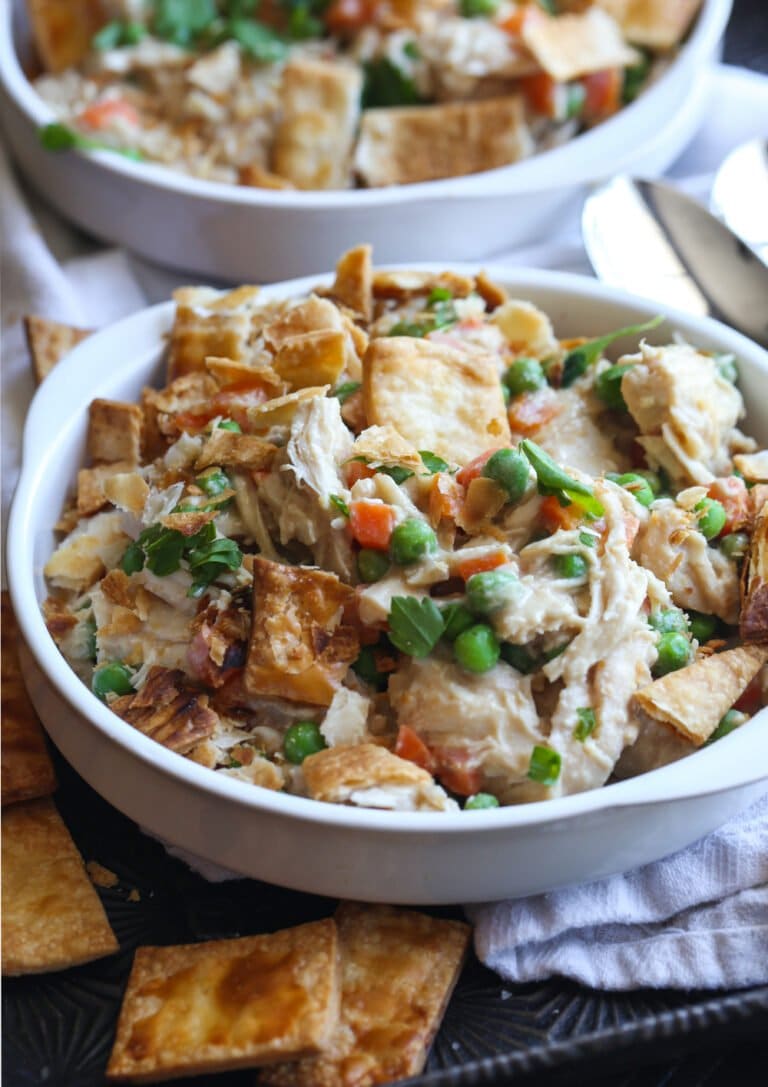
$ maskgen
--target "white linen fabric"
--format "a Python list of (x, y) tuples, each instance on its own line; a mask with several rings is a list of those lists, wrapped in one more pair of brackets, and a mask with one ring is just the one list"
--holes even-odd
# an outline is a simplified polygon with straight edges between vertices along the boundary
[[(759, 803), (699, 843), (665, 860), (604, 880), (525, 899), (470, 907), (479, 958), (509, 981), (523, 981), (561, 974), (605, 990), (652, 987), (698, 988), (739, 987), (768, 982), (768, 795)], [(121, 250), (101, 246), (42, 206), (12, 173), (0, 146), (0, 215), (2, 310), (2, 538), (4, 542), (8, 507), (19, 469), (24, 415), (34, 390), (21, 323), (24, 314), (36, 314), (83, 327), (96, 328), (165, 298), (188, 278), (156, 267)], [(711, 105), (703, 128), (667, 174), (689, 193), (706, 200), (714, 170), (731, 149), (754, 136), (764, 136), (768, 109), (768, 78), (746, 71), (718, 65), (711, 71)], [(493, 255), (493, 261), (590, 274), (576, 220), (566, 231), (538, 246)], [(169, 851), (211, 880), (239, 877), (169, 846)]]

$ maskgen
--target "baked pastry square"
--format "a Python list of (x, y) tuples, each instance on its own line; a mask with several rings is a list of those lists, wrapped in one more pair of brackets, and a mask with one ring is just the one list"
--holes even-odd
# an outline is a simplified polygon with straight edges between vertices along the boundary
[(116, 1037), (106, 1073), (111, 1080), (139, 1083), (234, 1069), (316, 1054), (327, 1044), (338, 1020), (339, 982), (336, 923), (330, 918), (273, 933), (170, 947), (142, 947), (137, 950), (119, 1018)]
[(368, 1087), (417, 1075), (423, 1068), (432, 1039), (436, 1033), (462, 965), (468, 946), (471, 928), (463, 922), (438, 919), (418, 912), (385, 906), (343, 903), (337, 912), (341, 958), (341, 1007), (339, 1023), (326, 1050), (319, 1056), (291, 1064), (281, 1064), (261, 1072), (260, 1083), (276, 1087)]
[(2, 973), (12, 975), (60, 970), (117, 952), (118, 945), (98, 896), (87, 874), (77, 849), (53, 802), (46, 798), (11, 806), (2, 813)]

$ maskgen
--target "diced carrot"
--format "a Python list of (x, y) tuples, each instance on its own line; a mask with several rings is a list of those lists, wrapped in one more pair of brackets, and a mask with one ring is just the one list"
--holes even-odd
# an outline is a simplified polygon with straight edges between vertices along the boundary
[(519, 86), (531, 110), (546, 117), (555, 117), (557, 109), (557, 83), (545, 70), (523, 77), (519, 81)]
[(503, 551), (491, 552), (484, 556), (466, 560), (458, 564), (457, 569), (459, 574), (465, 582), (472, 576), (477, 573), (493, 570), (509, 561), (508, 555)]
[(378, 550), (386, 550), (389, 545), (395, 522), (395, 512), (392, 507), (381, 502), (360, 500), (350, 503), (350, 527), (353, 536), (362, 547)]
[(535, 434), (541, 427), (548, 423), (560, 413), (562, 407), (557, 398), (557, 394), (550, 388), (544, 388), (531, 393), (524, 393), (512, 398), (508, 410), (508, 418), (510, 426), (517, 433), (527, 436)]
[(360, 461), (352, 460), (346, 464), (345, 472), (347, 485), (350, 489), (358, 480), (374, 477), (375, 471), (366, 464)]
[(512, 37), (521, 37), (524, 24), (529, 13), (529, 9), (525, 6), (521, 6), (515, 10), (500, 23), (498, 24), (501, 29)]
[(761, 709), (763, 704), (762, 695), (762, 685), (758, 674), (750, 683), (740, 697), (734, 704), (733, 708), (741, 712), (753, 715)]
[(334, 34), (347, 35), (358, 31), (374, 21), (376, 9), (376, 0), (333, 0), (326, 12), (324, 18), (328, 29)]
[(546, 531), (552, 534), (559, 529), (574, 529), (582, 522), (584, 515), (582, 510), (576, 505), (561, 506), (557, 496), (547, 496), (542, 501), (539, 512), (539, 520)]
[(749, 492), (743, 480), (736, 476), (715, 479), (709, 487), (707, 493), (709, 497), (721, 503), (725, 510), (727, 519), (720, 535), (725, 535), (743, 528), (749, 520)]
[(78, 119), (82, 123), (95, 130), (101, 130), (107, 128), (114, 120), (121, 119), (133, 125), (139, 125), (139, 116), (137, 111), (126, 99), (114, 98), (94, 103), (83, 110)]
[(402, 758), (412, 762), (431, 773), (434, 771), (435, 761), (430, 749), (410, 726), (404, 724), (399, 726), (395, 747), (395, 754)]
[(463, 486), (467, 487), (471, 481), (480, 476), (485, 465), (488, 460), (501, 446), (494, 446), (476, 457), (461, 468), (455, 477), (456, 481)]
[(583, 77), (581, 81), (586, 93), (584, 108), (584, 117), (589, 121), (598, 121), (610, 116), (619, 110), (621, 102), (621, 93), (623, 81), (622, 70), (614, 67), (593, 72)]
[(248, 422), (248, 408), (256, 406), (269, 399), (274, 394), (267, 390), (262, 382), (258, 380), (246, 379), (226, 386), (213, 396), (202, 411), (184, 411), (176, 413), (174, 418), (177, 425), (188, 432), (203, 429), (210, 421), (218, 416), (225, 416), (234, 420), (245, 430)]
[(433, 476), (429, 491), (429, 519), (433, 527), (437, 527), (444, 518), (456, 519), (461, 513), (464, 497), (464, 488), (449, 474), (441, 472)]
[(482, 783), (482, 771), (476, 767), (447, 766), (438, 768), (437, 776), (441, 784), (447, 789), (461, 796), (471, 796), (479, 791)]

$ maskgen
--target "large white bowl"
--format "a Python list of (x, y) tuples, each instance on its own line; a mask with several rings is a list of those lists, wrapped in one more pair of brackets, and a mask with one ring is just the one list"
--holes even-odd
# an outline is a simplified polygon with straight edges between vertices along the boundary
[(157, 262), (200, 275), (247, 282), (268, 282), (330, 267), (340, 251), (366, 237), (380, 261), (484, 258), (509, 248), (544, 239), (575, 212), (588, 184), (620, 172), (658, 175), (678, 156), (702, 122), (707, 105), (706, 70), (718, 51), (732, 0), (706, 0), (689, 38), (663, 77), (617, 116), (562, 146), (511, 166), (466, 177), (397, 187), (337, 192), (276, 192), (208, 182), (104, 152), (72, 152), (54, 157), (40, 146), (36, 130), (53, 116), (27, 80), (16, 56), (28, 53), (28, 39), (19, 15), (24, 0), (0, 0), (0, 116), (16, 159), (31, 184), (62, 213), (93, 234), (128, 247)]
[[(668, 767), (579, 795), (486, 812), (392, 813), (332, 805), (272, 792), (221, 776), (161, 747), (110, 712), (75, 676), (49, 636), (38, 606), (45, 593), (42, 568), (53, 547), (53, 526), (84, 453), (88, 401), (94, 396), (133, 399), (161, 370), (163, 336), (172, 321), (172, 305), (163, 304), (124, 320), (84, 341), (48, 377), (32, 402), (24, 435), (23, 468), (11, 513), (7, 551), (8, 578), (14, 605), (29, 650), (26, 675), (32, 699), (53, 740), (83, 777), (119, 809), (171, 843), (243, 874), (310, 892), (375, 901), (441, 903), (477, 901), (524, 895), (598, 877), (659, 858), (706, 834), (768, 789), (768, 708), (733, 734)], [(489, 274), (550, 313), (559, 336), (594, 335), (653, 316), (654, 306), (589, 279), (559, 274), (491, 267)], [(749, 411), (746, 428), (768, 445), (768, 352), (714, 321), (675, 313), (648, 337), (663, 343), (676, 329), (704, 348), (734, 351), (740, 360), (741, 385)], [(265, 296), (301, 294), (318, 281), (305, 279), (266, 289)]]

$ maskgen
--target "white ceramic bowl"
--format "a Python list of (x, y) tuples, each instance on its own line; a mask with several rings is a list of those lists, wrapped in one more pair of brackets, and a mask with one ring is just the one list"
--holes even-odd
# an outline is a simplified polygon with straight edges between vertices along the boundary
[[(404, 903), (468, 902), (524, 895), (598, 877), (659, 858), (706, 834), (768, 788), (768, 708), (728, 737), (668, 767), (576, 796), (489, 811), (449, 813), (391, 813), (332, 805), (275, 793), (218, 775), (155, 743), (110, 712), (73, 673), (48, 633), (38, 606), (45, 593), (42, 568), (53, 547), (53, 525), (83, 456), (88, 403), (93, 396), (133, 399), (160, 371), (163, 336), (172, 321), (172, 304), (163, 304), (124, 320), (84, 341), (48, 377), (32, 403), (24, 435), (23, 469), (11, 512), (7, 552), (9, 586), (26, 643), (26, 676), (33, 701), (53, 740), (83, 777), (119, 809), (167, 841), (245, 875), (319, 894)], [(550, 313), (559, 336), (594, 335), (651, 317), (655, 306), (582, 277), (491, 267), (490, 275)], [(750, 412), (745, 427), (768, 445), (768, 354), (738, 334), (710, 320), (675, 313), (648, 337), (662, 343), (677, 329), (704, 348), (734, 351), (740, 360), (741, 386)], [(265, 295), (299, 295), (318, 281), (305, 279), (266, 289)]]
[(28, 39), (19, 16), (24, 0), (0, 0), (0, 116), (16, 160), (31, 184), (56, 208), (92, 234), (128, 247), (157, 262), (200, 275), (247, 282), (268, 282), (330, 267), (340, 252), (365, 238), (373, 244), (377, 261), (482, 259), (515, 246), (543, 240), (575, 212), (588, 184), (621, 172), (652, 175), (662, 172), (682, 151), (703, 119), (708, 101), (705, 84), (708, 65), (718, 51), (732, 0), (706, 0), (688, 40), (663, 77), (620, 114), (563, 146), (511, 166), (466, 177), (397, 187), (337, 192), (274, 192), (208, 182), (104, 152), (71, 152), (54, 158), (40, 146), (36, 130), (53, 116), (23, 74), (17, 56), (28, 54)]

